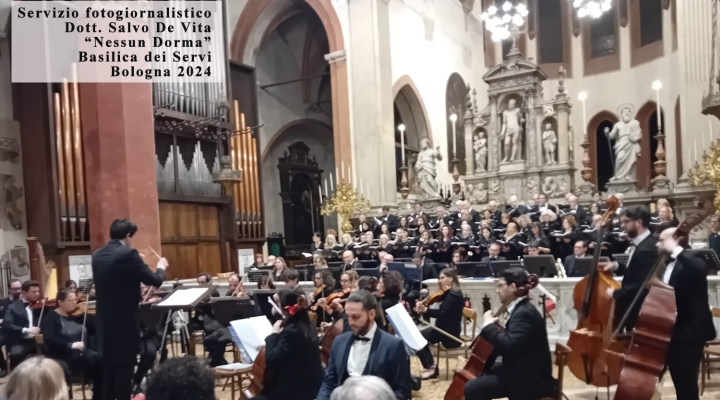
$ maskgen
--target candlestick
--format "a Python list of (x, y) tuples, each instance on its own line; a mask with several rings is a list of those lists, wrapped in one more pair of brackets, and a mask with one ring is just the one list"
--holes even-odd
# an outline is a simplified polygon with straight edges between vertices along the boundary
[[(334, 188), (333, 177), (332, 173), (330, 173), (330, 177), (329, 182), (330, 180), (330, 186), (331, 192), (334, 192), (335, 190)], [(337, 172), (336, 175), (337, 177)]]
[(404, 137), (405, 125), (401, 124), (397, 127), (400, 131), (401, 147), (401, 161), (404, 166), (405, 161), (404, 146)]
[(326, 177), (325, 179), (325, 183), (324, 181), (325, 189), (325, 195), (328, 196), (329, 196), (328, 187), (328, 182)]

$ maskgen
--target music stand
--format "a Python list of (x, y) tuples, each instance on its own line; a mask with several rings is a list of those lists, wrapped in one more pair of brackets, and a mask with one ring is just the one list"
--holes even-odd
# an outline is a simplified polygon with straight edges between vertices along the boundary
[(621, 253), (619, 254), (614, 254), (612, 255), (612, 259), (617, 262), (618, 262), (619, 266), (619, 269), (626, 269), (629, 259), (629, 254)]
[(160, 345), (157, 350), (160, 351), (165, 348), (167, 335), (168, 326), (173, 318), (178, 318), (182, 323), (183, 328), (180, 333), (182, 343), (184, 341), (188, 354), (194, 355), (194, 348), (192, 348), (191, 337), (187, 327), (188, 322), (184, 316), (183, 311), (194, 309), (202, 302), (210, 297), (217, 289), (219, 285), (209, 285), (200, 287), (178, 287), (161, 301), (153, 305), (152, 308), (160, 310), (163, 312), (167, 311), (167, 316)]
[[(587, 257), (575, 258), (575, 269), (572, 274), (577, 277), (584, 277), (590, 274), (594, 266), (592, 264), (593, 256), (585, 256)], [(611, 261), (606, 257), (600, 257), (599, 263), (607, 262)]]
[(248, 281), (251, 282), (258, 282), (263, 275), (268, 276), (270, 275), (270, 271), (266, 270), (265, 271), (261, 271), (255, 270), (257, 271), (248, 271), (247, 275), (248, 277)]
[(480, 268), (480, 264), (476, 262), (462, 262), (456, 264), (457, 271), (459, 276), (464, 277), (474, 277), (478, 276), (478, 273)]
[(718, 256), (713, 249), (687, 249), (688, 256), (694, 256), (703, 259), (705, 263), (706, 269), (708, 275), (716, 275), (720, 269), (720, 261), (718, 258)]
[(501, 261), (495, 261), (489, 264), (493, 274), (496, 278), (500, 276), (501, 273), (508, 269), (512, 267), (522, 267), (522, 262), (515, 260), (505, 260)]
[(255, 311), (257, 316), (266, 316), (271, 322), (273, 319), (272, 310), (272, 306), (268, 303), (268, 298), (272, 298), (277, 291), (270, 289), (263, 290), (255, 290), (252, 295), (254, 302)]
[(540, 255), (536, 256), (523, 256), (523, 266), (529, 273), (537, 275), (539, 277), (554, 277), (558, 273), (555, 262), (552, 255)]
[(379, 268), (356, 268), (355, 270), (358, 274), (360, 276), (372, 276), (378, 278), (380, 278), (381, 273), (380, 272)]
[(359, 262), (362, 266), (362, 268), (374, 268), (378, 266), (379, 265), (378, 261), (374, 260), (360, 260)]
[(402, 274), (403, 274), (405, 267), (404, 263), (400, 262), (389, 262), (388, 261), (387, 266), (390, 271), (396, 271)]
[(298, 272), (300, 275), (300, 281), (312, 281), (314, 280), (315, 268), (314, 264), (305, 264), (301, 265), (296, 265), (295, 268)]
[(210, 304), (216, 319), (221, 326), (225, 327), (229, 326), (231, 321), (253, 317), (258, 315), (253, 300), (228, 297), (222, 297), (220, 298), (213, 298), (210, 300)]

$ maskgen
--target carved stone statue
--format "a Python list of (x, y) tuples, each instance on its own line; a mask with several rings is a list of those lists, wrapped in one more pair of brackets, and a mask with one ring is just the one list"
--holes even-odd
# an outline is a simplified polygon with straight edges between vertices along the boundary
[(487, 202), (488, 198), (488, 191), (484, 182), (479, 182), (476, 186), (472, 184), (467, 184), (466, 192), (470, 194), (469, 199), (472, 204), (483, 204)]
[(476, 172), (483, 172), (487, 171), (488, 146), (487, 139), (484, 131), (481, 131), (474, 137), (473, 146), (475, 152)]
[(521, 110), (517, 108), (515, 99), (510, 99), (508, 103), (508, 108), (502, 113), (503, 119), (503, 123), (500, 134), (500, 139), (503, 140), (503, 157), (502, 162), (521, 160), (522, 158), (521, 143), (522, 132), (523, 134), (522, 124), (524, 121)]
[(632, 118), (634, 113), (634, 108), (630, 105), (625, 105), (620, 108), (621, 121), (617, 122), (611, 130), (605, 127), (605, 133), (609, 139), (615, 140), (614, 148), (615, 176), (610, 179), (612, 181), (631, 181), (636, 179), (636, 170), (635, 165), (640, 154), (641, 150), (640, 141), (642, 137), (642, 132), (638, 121)]
[(558, 141), (556, 133), (553, 128), (551, 123), (547, 123), (542, 135), (543, 148), (545, 155), (545, 165), (551, 165), (557, 163), (556, 154), (556, 146)]
[(436, 180), (437, 173), (436, 170), (436, 160), (442, 160), (442, 156), (439, 151), (439, 145), (436, 149), (432, 149), (428, 139), (423, 139), (420, 143), (421, 150), (418, 154), (414, 168), (417, 174), (417, 179), (420, 188), (425, 198), (432, 198), (439, 197), (438, 187)]
[(555, 197), (567, 192), (567, 184), (562, 176), (555, 177), (551, 176), (546, 176), (543, 180), (541, 187), (542, 193), (546, 194), (549, 197)]

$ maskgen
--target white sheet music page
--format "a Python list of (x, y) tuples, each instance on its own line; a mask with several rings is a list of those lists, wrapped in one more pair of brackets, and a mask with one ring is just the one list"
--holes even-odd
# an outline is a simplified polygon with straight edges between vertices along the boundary
[(203, 294), (207, 292), (207, 288), (193, 288), (189, 289), (177, 290), (163, 300), (157, 305), (164, 306), (171, 306), (175, 307), (184, 306), (189, 306), (199, 299)]
[(265, 340), (272, 332), (272, 326), (266, 316), (258, 316), (249, 318), (232, 321), (230, 322), (232, 335), (236, 345), (239, 347), (244, 348), (247, 353), (253, 362), (259, 353), (258, 347), (265, 347)]
[(405, 308), (402, 304), (398, 304), (387, 309), (386, 312), (396, 333), (414, 353), (425, 347), (429, 343), (422, 335)]

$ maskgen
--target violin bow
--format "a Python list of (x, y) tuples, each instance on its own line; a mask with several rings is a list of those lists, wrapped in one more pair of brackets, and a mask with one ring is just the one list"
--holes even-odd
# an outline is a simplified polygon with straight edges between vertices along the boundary
[[(154, 294), (155, 288), (154, 286), (151, 286), (146, 293), (145, 297), (143, 299), (143, 303), (146, 303), (153, 294)], [(147, 246), (153, 254), (160, 260), (162, 258), (151, 246)]]
[(86, 296), (85, 307), (85, 311), (83, 321), (83, 327), (82, 331), (81, 342), (85, 343), (85, 335), (86, 329), (87, 315), (89, 299), (89, 294), (91, 290), (94, 283), (91, 282), (83, 291), (83, 292)]

